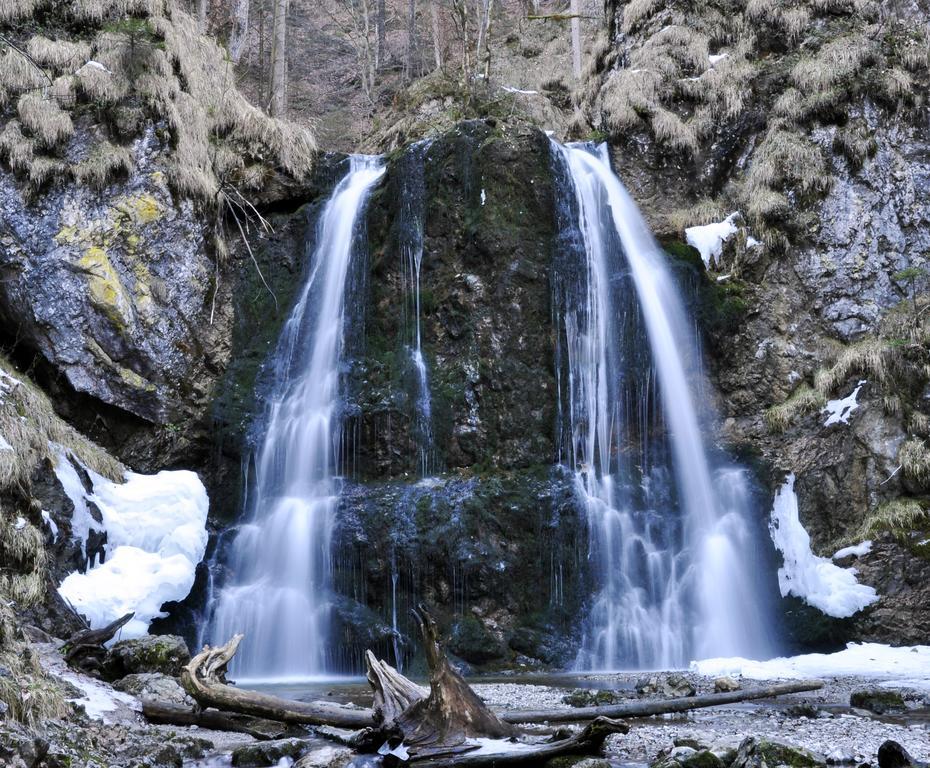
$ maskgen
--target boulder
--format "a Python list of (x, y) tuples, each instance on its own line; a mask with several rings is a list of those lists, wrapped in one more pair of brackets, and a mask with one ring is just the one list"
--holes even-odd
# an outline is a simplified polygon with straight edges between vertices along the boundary
[(907, 708), (900, 692), (877, 688), (855, 690), (850, 697), (850, 706), (855, 708), (864, 709), (877, 714), (904, 712)]
[(143, 701), (152, 701), (172, 706), (195, 709), (196, 703), (183, 688), (178, 679), (161, 673), (132, 673), (115, 682), (113, 687), (117, 690), (130, 694)]
[(804, 748), (780, 741), (762, 738), (748, 737), (741, 742), (735, 759), (729, 768), (758, 768), (780, 766), (786, 766), (790, 768), (820, 768), (826, 765), (826, 761), (824, 757)]
[(714, 691), (718, 693), (725, 692), (731, 692), (739, 690), (742, 688), (741, 683), (732, 677), (728, 676), (723, 676), (715, 679), (714, 682)]
[(307, 740), (296, 738), (288, 738), (259, 742), (244, 745), (237, 748), (232, 752), (232, 765), (238, 768), (262, 768), (276, 764), (283, 758), (289, 758), (295, 760), (301, 757), (308, 751), (310, 744)]
[(159, 673), (170, 676), (178, 676), (181, 670), (190, 660), (190, 653), (183, 638), (173, 635), (149, 636), (117, 642), (108, 651), (104, 666), (108, 676), (112, 679), (119, 679), (131, 674), (144, 673)]
[(607, 690), (581, 689), (577, 689), (562, 698), (562, 702), (574, 708), (580, 708), (609, 705), (617, 703), (621, 698), (615, 692)]
[(878, 754), (878, 762), (879, 768), (927, 768), (928, 763), (917, 760), (910, 755), (899, 743), (891, 740), (887, 740), (879, 747)]
[(317, 748), (313, 748), (295, 763), (294, 768), (342, 768), (352, 762), (356, 752), (346, 746), (323, 745)]

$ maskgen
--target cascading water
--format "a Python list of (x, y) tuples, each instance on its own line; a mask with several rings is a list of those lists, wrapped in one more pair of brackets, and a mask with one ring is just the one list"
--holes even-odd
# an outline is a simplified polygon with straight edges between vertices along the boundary
[(677, 667), (696, 657), (765, 654), (768, 632), (751, 567), (754, 539), (747, 522), (748, 491), (744, 472), (728, 466), (712, 470), (697, 408), (701, 384), (700, 363), (679, 294), (661, 250), (633, 202), (610, 167), (605, 147), (553, 144), (558, 173), (563, 177), (559, 215), (562, 238), (556, 302), (560, 316), (560, 365), (567, 401), (562, 409), (564, 460), (574, 469), (577, 490), (587, 510), (598, 592), (590, 613), (580, 666), (596, 669)]
[(228, 561), (232, 575), (217, 598), (210, 634), (213, 643), (225, 642), (234, 633), (246, 634), (231, 671), (240, 678), (310, 677), (327, 671), (327, 644), (331, 595), (330, 540), (339, 491), (341, 419), (340, 381), (345, 329), (346, 286), (359, 220), (370, 192), (384, 172), (380, 157), (352, 156), (348, 173), (338, 184), (321, 214), (308, 278), (280, 337), (274, 363), (275, 384), (266, 415), (264, 436), (256, 462), (250, 521), (239, 528)]
[(408, 335), (407, 348), (415, 375), (414, 430), (418, 446), (418, 468), (421, 476), (426, 477), (435, 470), (435, 450), (432, 431), (432, 402), (427, 368), (422, 349), (421, 320), (421, 272), (424, 247), (424, 222), (425, 192), (424, 169), (425, 157), (431, 142), (425, 139), (411, 146), (403, 160), (405, 165), (401, 177), (401, 209), (398, 223), (399, 231), (398, 242), (401, 255), (405, 297), (406, 326)]

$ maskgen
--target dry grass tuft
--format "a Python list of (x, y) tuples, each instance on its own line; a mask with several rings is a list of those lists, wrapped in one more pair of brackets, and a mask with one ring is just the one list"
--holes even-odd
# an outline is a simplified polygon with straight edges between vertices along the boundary
[(21, 125), (17, 119), (11, 119), (0, 133), (0, 157), (4, 158), (15, 171), (27, 174), (35, 153), (35, 141), (22, 133)]
[(130, 175), (133, 167), (133, 158), (129, 149), (112, 144), (108, 141), (103, 141), (93, 149), (89, 156), (75, 165), (72, 169), (74, 179), (79, 183), (98, 189), (102, 189), (117, 178)]
[(69, 0), (68, 5), (69, 15), (78, 22), (91, 23), (98, 23), (113, 18), (119, 18), (127, 16), (143, 16), (160, 15), (165, 11), (165, 4), (163, 0)]
[(784, 431), (799, 417), (823, 408), (826, 403), (826, 398), (820, 391), (802, 383), (783, 404), (768, 408), (763, 416), (767, 425), (771, 431), (780, 433)]
[(900, 542), (906, 542), (911, 534), (915, 531), (925, 530), (930, 523), (930, 513), (913, 499), (899, 498), (882, 504), (866, 518), (858, 529), (839, 544), (849, 545), (873, 538), (877, 534), (888, 531)]
[(914, 438), (905, 442), (899, 450), (898, 459), (906, 477), (925, 488), (930, 487), (930, 451), (922, 439)]
[(0, 0), (0, 22), (14, 22), (28, 19), (33, 16), (36, 10), (45, 3), (40, 0)]
[(70, 138), (73, 133), (73, 125), (69, 114), (61, 109), (55, 101), (39, 93), (27, 93), (20, 97), (17, 106), (18, 114), (22, 125), (39, 143), (48, 148), (53, 148)]
[(91, 45), (86, 42), (72, 42), (60, 40), (52, 40), (41, 35), (36, 35), (29, 40), (27, 46), (27, 52), (41, 65), (58, 73), (71, 73), (87, 62), (91, 55)]

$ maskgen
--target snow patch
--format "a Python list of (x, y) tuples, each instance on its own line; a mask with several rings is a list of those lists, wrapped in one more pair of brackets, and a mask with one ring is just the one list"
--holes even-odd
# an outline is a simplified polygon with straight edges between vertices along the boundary
[(484, 206), (486, 202), (486, 193), (485, 189), (482, 188), (480, 197), (481, 201), (481, 205)]
[(14, 530), (19, 531), (25, 528), (27, 522), (25, 518), (21, 516), (18, 516), (12, 526)]
[(724, 242), (731, 236), (737, 232), (737, 228), (734, 222), (739, 215), (738, 212), (734, 212), (721, 222), (687, 228), (685, 234), (687, 243), (699, 250), (706, 269), (716, 265), (721, 254)]
[(763, 246), (761, 242), (752, 236), (748, 236), (746, 243), (746, 248), (749, 249)]
[(729, 53), (723, 52), (718, 54), (710, 55), (709, 60), (712, 67), (729, 56)]
[(538, 91), (534, 90), (524, 90), (509, 86), (502, 86), (502, 89), (507, 92), (519, 94), (532, 95), (538, 94)]
[(770, 531), (774, 544), (783, 556), (784, 564), (778, 571), (779, 586), (782, 596), (794, 595), (828, 615), (839, 618), (849, 617), (878, 599), (875, 589), (857, 582), (854, 570), (841, 568), (827, 559), (813, 554), (810, 545), (810, 537), (800, 522), (797, 499), (794, 489), (795, 476), (791, 474), (775, 496), (770, 525)]
[(930, 645), (897, 647), (873, 643), (848, 643), (845, 650), (828, 654), (813, 653), (790, 657), (781, 657), (765, 661), (755, 661), (737, 657), (731, 658), (717, 658), (691, 662), (690, 670), (711, 677), (730, 675), (739, 675), (746, 678), (760, 680), (851, 676), (873, 678), (894, 678), (879, 685), (907, 685), (911, 687), (921, 687), (930, 685)]
[(867, 540), (857, 545), (846, 547), (839, 550), (833, 554), (832, 559), (835, 560), (840, 560), (850, 556), (862, 557), (870, 552), (872, 547), (872, 540)]
[(12, 451), (14, 450), (12, 446), (5, 438), (1, 433), (0, 436), (0, 451)]
[(829, 415), (823, 426), (830, 426), (834, 424), (841, 423), (847, 424), (852, 412), (856, 410), (859, 406), (857, 399), (858, 393), (867, 380), (860, 380), (854, 390), (845, 398), (837, 400), (829, 400), (821, 412)]
[[(205, 488), (196, 473), (184, 470), (160, 472), (150, 476), (128, 472), (122, 484), (114, 483), (88, 469), (94, 492), (87, 496), (71, 461), (65, 456), (59, 462), (56, 472), (75, 508), (74, 536), (86, 538), (88, 529), (107, 530), (108, 544), (106, 561), (85, 573), (75, 572), (68, 575), (59, 588), (61, 595), (86, 617), (93, 628), (100, 627), (131, 611), (136, 613), (134, 619), (122, 629), (122, 638), (145, 635), (151, 620), (166, 615), (160, 610), (163, 603), (185, 599), (193, 585), (196, 566), (203, 558), (207, 543), (206, 522), (209, 503)], [(88, 502), (93, 502), (102, 514), (102, 525), (93, 520), (88, 511)]]
[(499, 754), (523, 752), (538, 749), (539, 745), (534, 745), (502, 739), (478, 738), (467, 739), (467, 744), (476, 746), (479, 748), (466, 754), (470, 756)]

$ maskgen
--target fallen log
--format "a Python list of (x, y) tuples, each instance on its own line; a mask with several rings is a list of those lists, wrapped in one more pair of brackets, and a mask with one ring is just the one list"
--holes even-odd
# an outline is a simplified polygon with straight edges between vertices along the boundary
[(374, 722), (373, 710), (345, 707), (325, 702), (300, 702), (254, 691), (239, 689), (225, 682), (225, 675), (228, 664), (235, 655), (243, 636), (239, 633), (224, 645), (216, 648), (205, 646), (181, 672), (181, 682), (186, 691), (202, 706), (260, 717), (283, 722), (307, 725), (329, 725), (346, 728), (357, 729), (372, 726)]
[(89, 628), (81, 630), (74, 634), (64, 643), (63, 648), (65, 652), (64, 659), (69, 666), (80, 669), (86, 672), (99, 672), (102, 668), (103, 662), (107, 651), (105, 644), (115, 636), (120, 629), (134, 617), (134, 613), (128, 613), (98, 630)]
[(823, 682), (818, 679), (771, 685), (767, 687), (688, 697), (569, 709), (545, 710), (510, 710), (500, 714), (501, 719), (509, 723), (575, 722), (600, 717), (627, 719), (674, 713), (783, 695), (817, 690), (823, 687)]
[(195, 710), (190, 708), (177, 706), (151, 700), (142, 700), (142, 713), (150, 723), (184, 726), (197, 726), (205, 729), (245, 733), (259, 740), (270, 740), (286, 737), (290, 731), (289, 727), (283, 723), (236, 713), (224, 712), (214, 709)]
[(511, 745), (502, 752), (493, 752), (493, 745), (486, 745), (481, 751), (445, 756), (434, 754), (425, 759), (413, 758), (412, 763), (417, 768), (440, 768), (446, 766), (461, 766), (465, 768), (481, 768), (506, 765), (519, 765), (538, 766), (553, 758), (570, 755), (591, 755), (600, 753), (607, 737), (613, 734), (626, 734), (630, 729), (626, 723), (600, 716), (586, 726), (583, 730), (564, 740), (536, 745)]
[(416, 702), (427, 698), (430, 691), (410, 681), (387, 662), (377, 659), (369, 649), (366, 653), (367, 679), (374, 692), (373, 708), (375, 720), (379, 725), (391, 724), (407, 709)]

